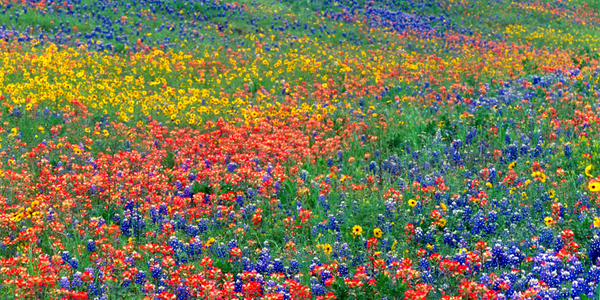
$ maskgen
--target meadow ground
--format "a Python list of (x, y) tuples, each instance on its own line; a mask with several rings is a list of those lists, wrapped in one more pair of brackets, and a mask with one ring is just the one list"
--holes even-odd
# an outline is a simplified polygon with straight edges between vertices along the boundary
[(190, 0), (52, 1), (0, 0), (0, 287), (1, 299), (600, 299), (600, 142), (599, 45), (600, 3), (576, 0), (489, 0), (363, 1), (293, 0)]

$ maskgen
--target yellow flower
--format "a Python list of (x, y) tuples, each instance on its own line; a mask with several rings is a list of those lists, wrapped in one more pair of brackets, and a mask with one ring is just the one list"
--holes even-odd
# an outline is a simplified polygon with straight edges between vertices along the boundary
[(18, 222), (24, 217), (24, 214), (20, 213), (18, 214), (13, 217), (13, 221)]
[(408, 202), (409, 206), (413, 207), (417, 205), (417, 201), (413, 200), (415, 199), (412, 199), (408, 200)]
[(546, 182), (546, 178), (547, 178), (545, 174), (543, 173), (541, 173), (540, 178), (539, 176), (541, 182), (544, 182), (542, 183)]
[(442, 228), (444, 228), (447, 223), (447, 220), (445, 218), (441, 218), (439, 221), (439, 226)]
[(590, 182), (588, 185), (588, 189), (592, 192), (596, 192), (600, 191), (600, 183), (596, 182)]
[(547, 177), (546, 176), (544, 173), (537, 171), (535, 172), (533, 172), (531, 176), (534, 177), (542, 182), (545, 182)]
[(392, 250), (395, 250), (395, 248), (398, 242), (396, 241), (398, 240), (394, 240), (394, 242), (391, 247)]
[(599, 226), (600, 228), (600, 218), (596, 217), (595, 216), (593, 223), (594, 227), (598, 228)]
[(515, 166), (517, 162), (515, 161), (513, 162), (508, 165), (508, 169), (513, 169)]
[(375, 228), (373, 232), (374, 236), (378, 238), (381, 238), (383, 233), (382, 234), (382, 230), (379, 228)]
[(447, 210), (447, 207), (445, 203), (441, 202), (440, 205), (444, 212), (448, 211)]
[(544, 218), (544, 220), (547, 226), (550, 227), (554, 224), (554, 221), (552, 217), (548, 216), (549, 217)]
[(210, 247), (215, 241), (215, 239), (211, 237), (207, 242), (206, 241), (205, 247)]
[(322, 244), (321, 247), (325, 254), (330, 254), (332, 251), (333, 250), (331, 245), (329, 244)]
[(355, 237), (359, 235), (361, 235), (363, 230), (361, 226), (357, 225), (355, 225), (352, 229), (352, 235)]
[(589, 165), (585, 168), (585, 175), (589, 177), (593, 177), (591, 173), (590, 172), (593, 167), (593, 165), (591, 164)]

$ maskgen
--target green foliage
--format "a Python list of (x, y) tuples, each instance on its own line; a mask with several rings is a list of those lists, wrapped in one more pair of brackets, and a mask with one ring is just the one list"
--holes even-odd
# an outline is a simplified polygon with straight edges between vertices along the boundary
[(169, 151), (168, 151), (166, 156), (164, 157), (163, 161), (163, 165), (167, 168), (171, 169), (174, 168), (175, 164), (175, 155), (173, 152)]

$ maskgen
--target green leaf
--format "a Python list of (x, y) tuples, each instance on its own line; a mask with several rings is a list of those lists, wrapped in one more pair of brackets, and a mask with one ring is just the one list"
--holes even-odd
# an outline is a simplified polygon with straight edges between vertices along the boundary
[(175, 166), (175, 156), (173, 152), (169, 151), (163, 161), (163, 165), (168, 168), (171, 169)]

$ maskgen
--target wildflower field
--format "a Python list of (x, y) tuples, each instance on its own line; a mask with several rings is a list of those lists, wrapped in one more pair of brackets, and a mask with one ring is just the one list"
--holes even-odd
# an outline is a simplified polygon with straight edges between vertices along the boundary
[(0, 299), (325, 299), (461, 299), (600, 299), (600, 2), (577, 0), (273, 0), (0, 0)]

